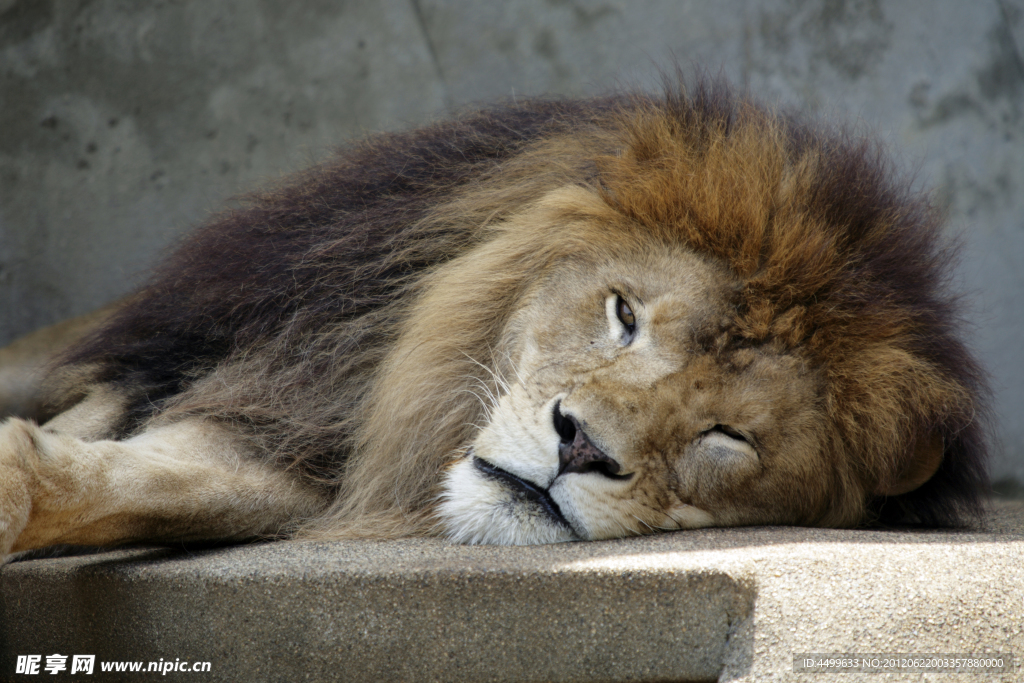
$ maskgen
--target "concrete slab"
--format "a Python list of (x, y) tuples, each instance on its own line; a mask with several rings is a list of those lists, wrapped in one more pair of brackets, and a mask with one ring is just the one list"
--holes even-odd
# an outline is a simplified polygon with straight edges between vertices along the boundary
[(393, 542), (281, 543), (193, 552), (163, 549), (131, 550), (92, 556), (16, 563), (2, 569), (2, 673), (14, 673), (18, 654), (96, 654), (99, 660), (172, 660), (211, 661), (211, 671), (202, 680), (582, 680), (628, 680), (715, 679), (722, 666), (731, 630), (751, 614), (753, 586), (719, 567), (708, 569), (684, 556), (666, 566), (646, 564), (635, 544), (595, 544), (521, 549), (454, 546), (436, 539)]
[[(1024, 637), (1024, 502), (997, 503), (986, 531), (864, 531), (781, 528), (713, 529), (607, 542), (520, 548), (454, 546), (436, 538), (393, 542), (279, 543), (199, 550), (149, 548), (12, 563), (0, 569), (0, 680), (32, 680), (14, 673), (20, 656), (94, 654), (96, 680), (139, 680), (159, 674), (101, 673), (103, 662), (176, 662), (210, 662), (209, 672), (165, 674), (207, 681), (261, 680), (803, 680), (807, 675), (793, 670), (797, 653), (1016, 655), (1016, 663), (984, 680), (1020, 681)], [(921, 680), (921, 673), (902, 672), (885, 680)], [(880, 680), (875, 674), (844, 674), (844, 680)]]

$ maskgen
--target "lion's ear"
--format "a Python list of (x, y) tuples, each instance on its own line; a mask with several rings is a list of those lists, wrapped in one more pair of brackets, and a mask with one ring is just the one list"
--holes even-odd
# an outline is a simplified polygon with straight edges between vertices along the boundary
[(875, 492), (877, 496), (896, 496), (911, 492), (926, 483), (937, 471), (943, 460), (944, 446), (942, 438), (937, 435), (918, 439), (913, 455), (903, 471), (888, 481), (880, 483)]

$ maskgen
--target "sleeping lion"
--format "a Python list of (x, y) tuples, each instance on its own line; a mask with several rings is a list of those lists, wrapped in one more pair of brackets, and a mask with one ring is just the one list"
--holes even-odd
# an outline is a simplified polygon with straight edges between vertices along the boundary
[(985, 483), (984, 380), (960, 336), (955, 299), (945, 288), (953, 257), (935, 210), (898, 175), (875, 143), (737, 98), (721, 83), (672, 84), (659, 96), (632, 93), (593, 99), (519, 101), (414, 131), (371, 138), (209, 220), (162, 264), (149, 282), (60, 357), (48, 374), (54, 417), (43, 424), (13, 417), (0, 425), (0, 555), (56, 544), (113, 545), (126, 543), (294, 537), (323, 539), (440, 535), (462, 543), (531, 544), (608, 538), (711, 526), (782, 524), (839, 527), (879, 524), (962, 525), (980, 514)]

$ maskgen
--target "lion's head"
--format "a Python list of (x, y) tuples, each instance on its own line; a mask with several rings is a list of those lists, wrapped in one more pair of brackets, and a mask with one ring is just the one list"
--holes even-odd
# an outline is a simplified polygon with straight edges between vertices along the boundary
[(984, 482), (983, 381), (959, 337), (955, 300), (944, 289), (951, 255), (933, 208), (896, 176), (875, 144), (733, 98), (725, 88), (699, 85), (657, 97), (634, 95), (583, 101), (523, 101), (411, 133), (374, 138), (205, 227), (166, 264), (156, 280), (103, 335), (70, 355), (98, 381), (117, 381), (126, 398), (122, 437), (153, 419), (202, 414), (247, 434), (254, 448), (329, 488), (335, 504), (304, 531), (324, 538), (441, 533), (466, 542), (524, 543), (607, 538), (667, 529), (749, 524), (858, 525), (875, 521), (957, 524), (978, 511)]
[(444, 298), (472, 278), (508, 277), (520, 268), (533, 274), (522, 284), (485, 360), (492, 374), (468, 389), (484, 407), (477, 429), (446, 477), (440, 515), (445, 531), (459, 541), (515, 544), (612, 537), (702, 526), (769, 524), (854, 526), (879, 520), (949, 522), (982, 478), (977, 431), (979, 385), (973, 364), (951, 332), (951, 307), (939, 287), (946, 262), (935, 217), (925, 201), (893, 183), (871, 144), (812, 133), (747, 104), (727, 106), (708, 100), (670, 100), (660, 107), (641, 106), (619, 119), (618, 139), (562, 142), (592, 160), (594, 175), (551, 191), (505, 218), (454, 273), (461, 284), (439, 285), (432, 303), (446, 310), (464, 303)]
[(448, 533), (461, 541), (517, 544), (576, 539), (599, 539), (671, 529), (758, 523), (856, 523), (863, 486), (831, 468), (823, 456), (829, 424), (823, 410), (822, 371), (798, 349), (743, 343), (735, 338), (735, 309), (742, 282), (725, 264), (645, 233), (589, 189), (569, 188), (549, 194), (536, 208), (511, 221), (531, 224), (508, 228), (552, 231), (569, 247), (522, 297), (497, 346), (502, 359), (497, 388), (478, 388), (477, 396), (486, 409), (479, 428), (460, 461), (449, 469), (441, 515)]

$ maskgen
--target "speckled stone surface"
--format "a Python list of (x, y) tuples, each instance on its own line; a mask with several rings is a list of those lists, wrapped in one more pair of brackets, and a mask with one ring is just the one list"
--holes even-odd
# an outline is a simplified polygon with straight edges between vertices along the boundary
[[(808, 674), (793, 671), (796, 653), (953, 654), (1024, 653), (1024, 502), (997, 503), (985, 531), (863, 531), (780, 528), (713, 529), (607, 542), (520, 548), (454, 546), (436, 539), (390, 542), (280, 543), (199, 550), (131, 549), (93, 555), (15, 562), (0, 569), (0, 680), (33, 680), (14, 674), (18, 654), (94, 654), (101, 661), (210, 661), (210, 672), (166, 675), (203, 681), (322, 680), (742, 680), (806, 680)], [(893, 675), (843, 674), (843, 681), (922, 680), (920, 672)], [(1019, 669), (986, 676), (985, 680), (1020, 681)], [(125, 681), (160, 677), (160, 673), (119, 674)], [(93, 680), (117, 680), (97, 666)], [(926, 674), (924, 679), (941, 680), (949, 674)], [(51, 676), (46, 679), (71, 680), (67, 672)]]

